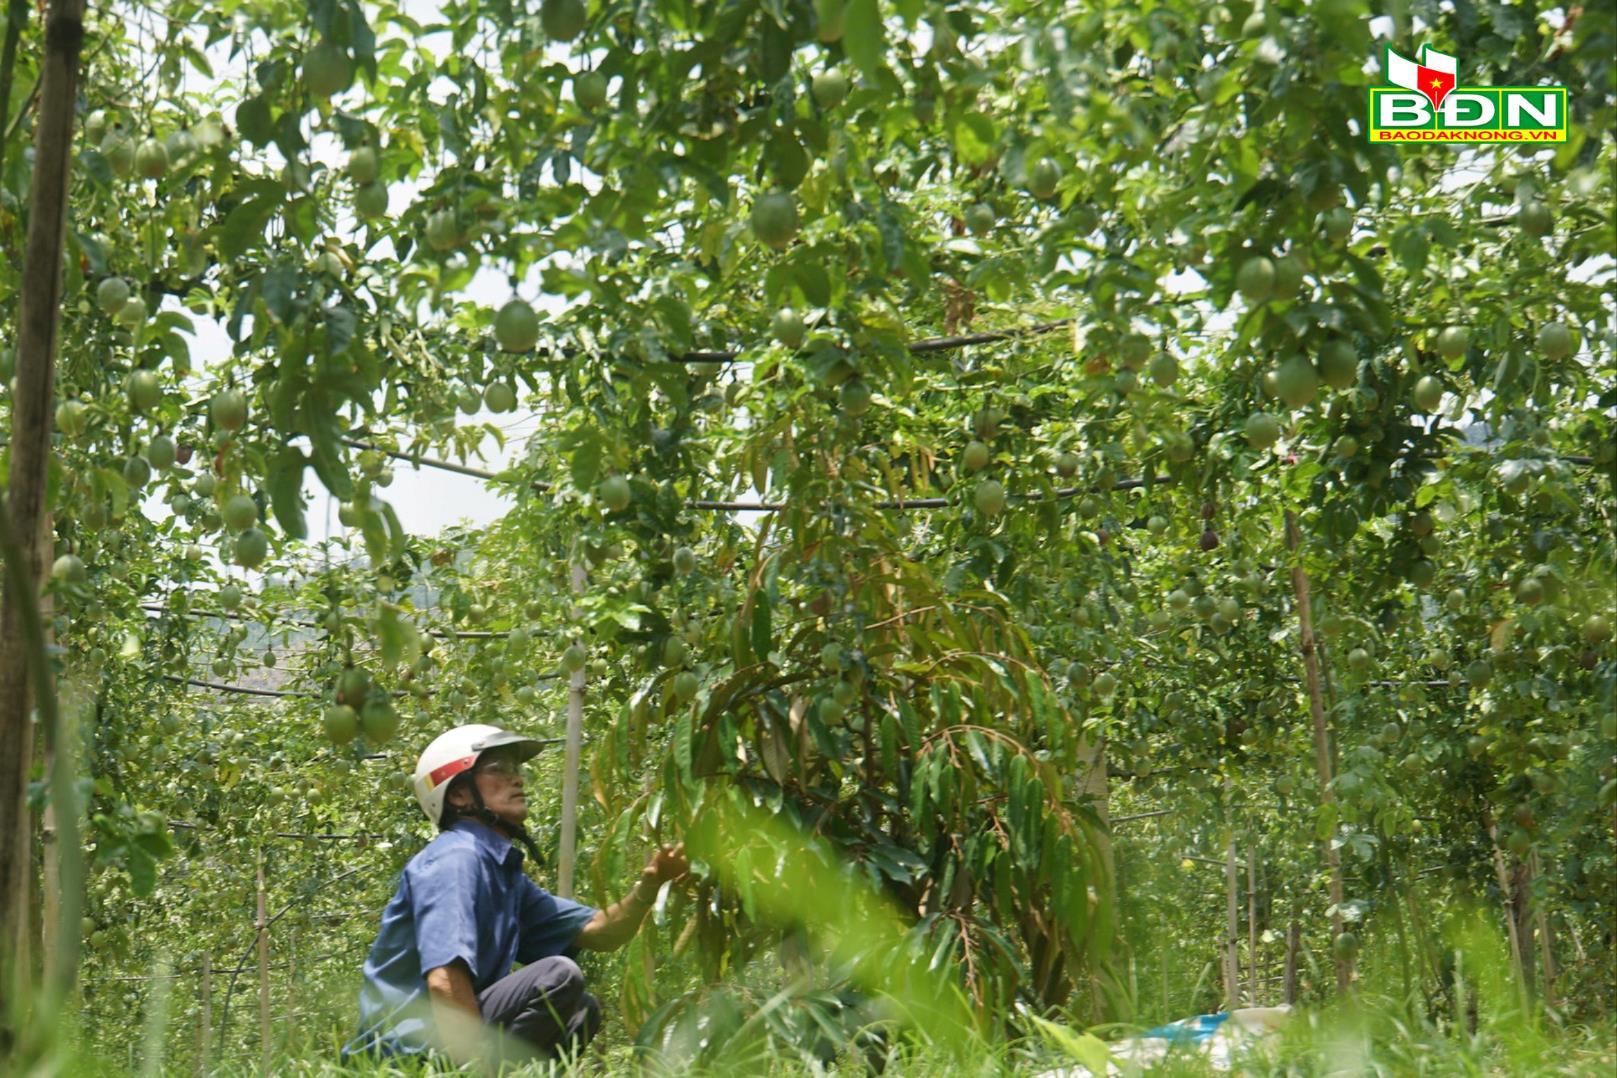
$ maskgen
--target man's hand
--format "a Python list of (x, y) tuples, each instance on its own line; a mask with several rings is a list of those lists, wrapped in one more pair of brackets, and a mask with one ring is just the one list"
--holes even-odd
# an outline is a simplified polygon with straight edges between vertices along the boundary
[(664, 882), (681, 880), (689, 873), (689, 860), (684, 850), (683, 842), (675, 844), (664, 844), (651, 856), (642, 872), (642, 880), (652, 887), (660, 887)]
[(594, 950), (611, 950), (623, 945), (634, 935), (655, 900), (658, 890), (664, 883), (683, 879), (689, 872), (689, 860), (684, 851), (683, 843), (661, 846), (650, 858), (637, 882), (628, 895), (607, 909), (599, 910), (573, 940), (578, 947)]

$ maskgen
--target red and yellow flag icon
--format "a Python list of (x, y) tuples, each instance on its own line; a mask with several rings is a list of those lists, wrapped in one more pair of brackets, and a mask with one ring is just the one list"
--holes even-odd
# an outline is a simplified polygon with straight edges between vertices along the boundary
[(1430, 45), (1422, 45), (1419, 62), (1410, 60), (1387, 48), (1385, 64), (1387, 81), (1393, 85), (1420, 92), (1430, 100), (1434, 108), (1440, 107), (1443, 100), (1456, 86), (1458, 65), (1456, 57), (1433, 50)]

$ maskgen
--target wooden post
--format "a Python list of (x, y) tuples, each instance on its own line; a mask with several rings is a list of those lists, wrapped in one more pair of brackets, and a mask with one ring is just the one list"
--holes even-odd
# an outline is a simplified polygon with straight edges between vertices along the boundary
[[(1330, 741), (1321, 691), (1320, 670), (1312, 621), (1309, 579), (1301, 560), (1299, 531), (1294, 513), (1288, 509), (1285, 513), (1286, 543), (1293, 560), (1292, 576), (1300, 630), (1300, 651), (1303, 656), (1321, 803), (1327, 806), (1334, 806)], [(1333, 944), (1345, 929), (1342, 908), (1345, 901), (1344, 886), (1339, 853), (1328, 837), (1323, 844), (1328, 873)], [(1352, 986), (1353, 958), (1336, 954), (1333, 946), (1338, 991), (1345, 994)]]
[(1158, 947), (1161, 994), (1161, 1009), (1157, 1014), (1162, 1015), (1170, 1015), (1173, 1011), (1169, 991), (1168, 966), (1168, 959), (1167, 948)]
[[(42, 955), (50, 955), (57, 949), (61, 924), (62, 889), (59, 838), (56, 820), (57, 807), (53, 797), (47, 801), (41, 814), (40, 831), (41, 876), (40, 901), (41, 918), (39, 935)], [(73, 702), (64, 705), (59, 696), (58, 738), (78, 736), (76, 718), (82, 702), (75, 691)], [(54, 645), (55, 639), (51, 626), (53, 606), (51, 598), (45, 595), (40, 601), (40, 612), (47, 642)], [(54, 773), (56, 765), (56, 750), (46, 745), (42, 758), (43, 774), (48, 776)], [(47, 511), (45, 531), (47, 535), (51, 534), (50, 515)], [(76, 720), (69, 726), (69, 715)]]
[[(1080, 739), (1077, 751), (1080, 778), (1078, 796), (1087, 799), (1101, 823), (1097, 846), (1106, 884), (1100, 901), (1120, 913), (1118, 867), (1111, 839), (1111, 821), (1109, 803), (1109, 769), (1106, 739), (1099, 729), (1089, 729)], [(1103, 991), (1104, 987), (1099, 967), (1090, 969), (1088, 988), (1091, 999), (1096, 1005), (1104, 1007)], [(1053, 962), (1048, 969), (1066, 977), (1065, 968), (1058, 962)], [(1047, 986), (1054, 979), (1046, 977)]]
[[(1239, 919), (1237, 861), (1236, 845), (1232, 829), (1227, 845), (1226, 856), (1226, 883), (1227, 913), (1224, 970), (1226, 1010), (1231, 1011), (1241, 1006), (1239, 971)], [(1226, 777), (1226, 795), (1231, 789), (1230, 779)]]
[[(581, 668), (570, 675), (568, 709), (565, 737), (565, 754), (562, 799), (560, 847), (556, 881), (556, 895), (571, 899), (574, 895), (574, 878), (576, 851), (577, 806), (581, 748), (583, 703), (586, 679), (586, 668)], [(586, 579), (582, 561), (576, 554), (571, 569), (571, 590), (576, 597), (585, 591)]]
[[(1546, 1005), (1553, 1008), (1559, 1006), (1555, 988), (1557, 968), (1553, 952), (1553, 941), (1549, 916), (1543, 902), (1534, 902), (1534, 918), (1539, 940), (1539, 953), (1542, 971), (1542, 996)], [(1542, 871), (1538, 853), (1535, 849), (1529, 856), (1529, 879), (1537, 878)]]
[[(41, 818), (40, 843), (42, 864), (41, 893), (40, 954), (50, 954), (56, 946), (60, 925), (60, 906), (61, 892), (55, 805), (47, 800)], [(54, 767), (54, 751), (47, 750), (44, 754), (44, 774), (49, 775)]]
[(1522, 944), (1522, 973), (1524, 986), (1529, 998), (1538, 998), (1536, 943), (1532, 914), (1531, 879), (1526, 860), (1512, 856), (1511, 861), (1511, 910), (1517, 921), (1517, 932)]
[[(14, 587), (8, 575), (0, 608), (0, 824), (0, 952), (11, 969), (0, 968), (0, 1051), (7, 1049), (32, 993), (26, 992), (29, 914), (31, 818), (25, 799), (32, 758), (34, 685), (29, 673), (30, 647), (24, 635), (20, 607), (37, 603), (49, 545), (44, 529), (48, 501), (47, 478), (54, 399), (54, 364), (62, 304), (64, 239), (85, 0), (51, 0), (46, 11), (27, 232), (15, 325), (17, 362), (11, 421), (6, 513), (19, 550), (24, 587)], [(54, 954), (55, 978), (70, 984), (77, 970), (77, 929), (66, 954)]]
[(1485, 805), (1482, 809), (1486, 831), (1489, 837), (1493, 864), (1505, 914), (1509, 941), (1514, 969), (1519, 983), (1523, 982), (1523, 950), (1518, 929), (1518, 922), (1508, 866), (1503, 850), (1499, 847), (1496, 823)]
[(1300, 944), (1300, 923), (1294, 919), (1289, 922), (1287, 937), (1287, 944), (1283, 980), (1283, 1002), (1288, 1005), (1295, 1005), (1297, 998), (1297, 979)]
[(211, 1046), (211, 1015), (212, 969), (211, 953), (205, 953), (202, 957), (200, 999), (199, 1042), (196, 1069), (197, 1078), (205, 1078), (209, 1072), (208, 1059)]
[(1247, 1003), (1250, 1006), (1259, 1006), (1259, 979), (1258, 938), (1256, 904), (1256, 842), (1249, 842), (1246, 865), (1247, 875), (1248, 984)]
[(1236, 854), (1235, 844), (1232, 838), (1227, 847), (1226, 870), (1227, 898), (1227, 916), (1224, 967), (1226, 1010), (1234, 1010), (1240, 1006), (1239, 960), (1239, 935)]
[(257, 856), (257, 915), (256, 919), (261, 1045), (261, 1074), (269, 1074), (271, 1059), (270, 1036), (270, 992), (268, 972), (268, 937), (267, 900), (264, 875), (264, 855), (261, 847)]

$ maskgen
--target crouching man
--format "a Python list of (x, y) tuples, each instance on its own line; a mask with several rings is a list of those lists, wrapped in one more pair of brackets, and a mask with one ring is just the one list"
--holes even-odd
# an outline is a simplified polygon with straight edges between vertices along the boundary
[(441, 833), (406, 865), (366, 961), (360, 998), (360, 1033), (342, 1054), (417, 1055), (438, 1048), (459, 1064), (475, 1058), (555, 1058), (582, 1048), (600, 1027), (600, 1007), (568, 952), (578, 948), (608, 951), (624, 944), (637, 932), (662, 883), (683, 878), (689, 868), (682, 845), (662, 848), (650, 859), (628, 896), (603, 911), (549, 894), (522, 872), (524, 850), (539, 860), (523, 823), (527, 811), (522, 765), (540, 751), (540, 742), (490, 725), (460, 725), (434, 740), (419, 758), (413, 785), (421, 808)]

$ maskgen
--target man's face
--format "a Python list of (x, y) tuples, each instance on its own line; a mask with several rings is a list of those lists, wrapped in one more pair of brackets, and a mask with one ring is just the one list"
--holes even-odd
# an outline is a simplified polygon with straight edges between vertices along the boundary
[[(521, 826), (527, 813), (527, 802), (525, 797), (523, 769), (513, 749), (503, 748), (491, 750), (481, 755), (472, 775), (485, 807), (499, 819), (515, 826)], [(463, 799), (469, 804), (469, 795)]]

